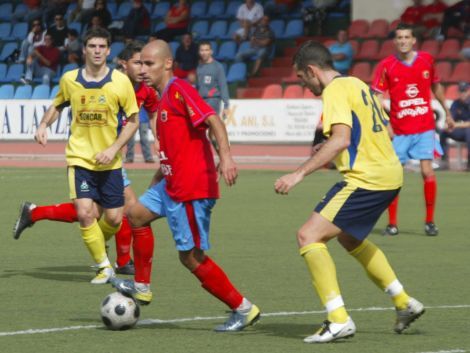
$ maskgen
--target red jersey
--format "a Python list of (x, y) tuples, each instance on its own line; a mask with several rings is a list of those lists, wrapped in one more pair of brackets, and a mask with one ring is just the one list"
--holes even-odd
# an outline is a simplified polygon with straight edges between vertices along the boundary
[[(179, 5), (173, 5), (169, 10), (168, 16), (172, 18), (181, 16), (183, 13), (188, 12), (189, 14), (190, 8), (186, 5), (184, 5), (180, 7)], [(167, 24), (167, 28), (174, 29), (183, 29), (188, 27), (189, 23), (189, 16), (187, 16), (185, 20), (180, 20), (180, 22)]]
[(210, 115), (217, 115), (212, 108), (204, 101), (193, 87), (184, 80), (173, 77), (162, 92), (158, 109), (157, 124), (157, 129), (160, 145), (160, 166), (167, 182), (166, 189), (170, 197), (176, 201), (181, 202), (205, 198), (219, 198), (219, 192), (216, 169), (211, 146), (206, 134), (208, 126), (204, 122)]
[(152, 113), (158, 111), (158, 102), (159, 104), (158, 97), (156, 91), (152, 88), (146, 85), (145, 83), (141, 82), (135, 90), (136, 98), (139, 109), (143, 106), (147, 112)]
[(374, 90), (384, 94), (388, 89), (390, 96), (390, 119), (394, 132), (399, 135), (415, 134), (434, 129), (435, 125), (434, 115), (431, 106), (431, 85), (440, 81), (434, 69), (434, 60), (431, 55), (425, 52), (417, 52), (414, 60), (411, 64), (407, 64), (398, 59), (394, 54), (384, 59), (378, 64), (371, 87)]
[(407, 7), (405, 11), (401, 16), (400, 18), (401, 22), (408, 24), (416, 25), (421, 23), (422, 19), (423, 13), (425, 6), (424, 6), (418, 5), (420, 6), (413, 6)]

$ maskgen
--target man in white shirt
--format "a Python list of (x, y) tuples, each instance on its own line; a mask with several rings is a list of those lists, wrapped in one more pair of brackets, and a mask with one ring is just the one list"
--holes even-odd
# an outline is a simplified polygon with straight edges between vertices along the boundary
[(261, 19), (264, 15), (264, 11), (262, 6), (258, 3), (253, 0), (245, 0), (244, 4), (240, 5), (237, 12), (237, 18), (240, 24), (240, 28), (235, 32), (234, 36), (234, 40), (238, 43), (242, 41), (247, 40), (252, 32), (252, 29), (259, 23)]

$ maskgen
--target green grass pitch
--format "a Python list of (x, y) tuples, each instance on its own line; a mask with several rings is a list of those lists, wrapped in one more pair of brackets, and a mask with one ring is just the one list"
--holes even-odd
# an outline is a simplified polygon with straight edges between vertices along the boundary
[[(240, 333), (220, 334), (212, 332), (213, 327), (224, 320), (227, 315), (225, 306), (206, 293), (191, 274), (179, 264), (165, 219), (154, 223), (156, 246), (153, 270), (154, 303), (142, 309), (141, 320), (148, 320), (134, 329), (124, 332), (107, 331), (102, 326), (99, 315), (100, 302), (112, 289), (110, 285), (94, 286), (88, 283), (92, 277), (91, 260), (81, 240), (77, 225), (62, 223), (42, 222), (25, 231), (19, 241), (12, 239), (11, 232), (21, 201), (28, 200), (42, 205), (68, 201), (65, 169), (4, 169), (0, 171), (0, 218), (1, 230), (0, 261), (0, 352), (8, 353), (27, 352), (82, 352), (243, 353), (339, 352), (366, 353), (470, 352), (470, 252), (469, 209), (470, 181), (468, 173), (438, 172), (438, 199), (436, 222), (440, 229), (439, 237), (425, 237), (423, 229), (424, 207), (420, 174), (406, 173), (399, 210), (400, 236), (384, 237), (379, 234), (387, 222), (383, 216), (370, 238), (383, 249), (408, 292), (423, 302), (427, 308), (427, 313), (400, 336), (392, 332), (394, 314), (390, 300), (368, 280), (359, 264), (333, 241), (329, 246), (336, 265), (343, 297), (358, 328), (355, 338), (341, 342), (317, 346), (304, 344), (301, 338), (312, 333), (324, 319), (321, 306), (313, 289), (303, 260), (298, 254), (295, 237), (296, 231), (331, 185), (341, 177), (335, 172), (320, 172), (308, 177), (287, 196), (275, 195), (272, 184), (282, 172), (266, 171), (242, 171), (235, 188), (222, 187), (222, 198), (214, 209), (211, 233), (212, 249), (209, 253), (224, 269), (241, 292), (258, 304), (264, 314), (259, 324)], [(150, 181), (151, 171), (128, 171), (137, 195), (142, 193)], [(114, 241), (110, 257), (114, 260)]]

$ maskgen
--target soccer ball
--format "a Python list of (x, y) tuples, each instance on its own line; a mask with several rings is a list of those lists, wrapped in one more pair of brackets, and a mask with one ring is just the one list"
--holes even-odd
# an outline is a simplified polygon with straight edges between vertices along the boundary
[(101, 318), (106, 327), (107, 328), (113, 330), (126, 330), (132, 328), (137, 322), (140, 315), (140, 308), (136, 302), (132, 297), (124, 295), (118, 292), (111, 293), (103, 301), (101, 305)]

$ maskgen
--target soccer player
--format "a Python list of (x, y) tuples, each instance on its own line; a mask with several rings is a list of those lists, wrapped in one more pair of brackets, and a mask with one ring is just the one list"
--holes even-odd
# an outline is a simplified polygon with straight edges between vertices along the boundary
[[(396, 29), (394, 42), (398, 53), (382, 60), (378, 65), (371, 88), (377, 92), (380, 100), (385, 92), (389, 90), (391, 102), (390, 115), (391, 128), (390, 133), (393, 139), (393, 145), (402, 165), (410, 159), (419, 159), (424, 185), (424, 195), (426, 207), (425, 233), (430, 236), (438, 236), (438, 229), (434, 221), (434, 213), (437, 189), (436, 179), (432, 164), (436, 144), (434, 115), (431, 106), (431, 90), (446, 113), (446, 123), (449, 129), (452, 129), (454, 123), (449, 110), (445, 104), (444, 92), (434, 67), (434, 59), (427, 52), (417, 52), (413, 48), (416, 42), (412, 26), (405, 24), (399, 24)], [(389, 223), (384, 231), (385, 235), (395, 235), (399, 234), (397, 218), (398, 202), (398, 196), (389, 207)]]
[(309, 41), (300, 47), (294, 57), (294, 65), (297, 75), (316, 96), (322, 95), (323, 105), (323, 132), (328, 138), (312, 157), (292, 172), (277, 179), (274, 185), (276, 193), (285, 195), (308, 175), (334, 159), (337, 168), (344, 176), (345, 180), (334, 185), (316, 207), (312, 215), (301, 227), (297, 234), (300, 254), (304, 257), (316, 291), (327, 312), (327, 319), (318, 331), (303, 340), (307, 343), (323, 343), (354, 336), (356, 329), (355, 324), (346, 311), (337, 280), (335, 266), (326, 245), (328, 241), (336, 237), (341, 245), (363, 266), (367, 274), (378, 287), (390, 295), (396, 308), (397, 317), (394, 331), (400, 333), (424, 312), (423, 304), (408, 296), (381, 250), (366, 238), (383, 212), (399, 192), (402, 184), (403, 170), (393, 149), (387, 131), (388, 118), (374, 95), (362, 81), (353, 77), (343, 77), (333, 69), (332, 57), (327, 48), (319, 43)]
[(150, 278), (153, 250), (150, 246), (153, 240), (151, 222), (162, 217), (166, 217), (174, 239), (181, 263), (201, 282), (202, 287), (229, 307), (233, 312), (225, 323), (214, 328), (218, 332), (238, 331), (256, 322), (260, 316), (259, 308), (249, 301), (234, 287), (225, 273), (205, 252), (210, 248), (209, 239), (210, 216), (219, 194), (217, 171), (214, 161), (210, 143), (206, 135), (208, 127), (213, 131), (219, 147), (218, 152), (220, 161), (219, 169), (227, 185), (232, 187), (237, 177), (237, 168), (231, 156), (226, 130), (223, 123), (210, 106), (205, 103), (194, 88), (184, 80), (174, 77), (172, 71), (173, 59), (168, 44), (160, 39), (151, 42), (144, 47), (141, 58), (143, 63), (142, 68), (145, 82), (159, 91), (161, 99), (158, 108), (157, 129), (160, 145), (159, 155), (160, 165), (154, 176), (150, 187), (130, 210), (128, 214), (136, 240), (141, 239), (149, 244), (145, 253), (134, 253), (135, 269), (135, 281), (113, 278), (112, 282), (118, 291), (134, 295), (142, 304), (149, 304), (153, 296), (150, 290)]
[[(156, 127), (156, 112), (158, 104), (158, 98), (155, 90), (142, 83), (140, 52), (144, 45), (137, 41), (131, 41), (118, 56), (119, 62), (123, 72), (128, 76), (134, 88), (138, 106), (146, 109), (149, 114), (149, 119), (151, 123), (153, 134), (156, 138), (155, 125)], [(20, 214), (18, 219), (15, 224), (13, 235), (15, 239), (19, 239), (24, 229), (32, 226), (35, 222), (43, 220), (48, 220), (64, 222), (78, 222), (77, 213), (73, 203), (67, 203), (43, 206), (37, 206), (29, 202), (24, 202), (20, 208)], [(134, 192), (130, 186), (131, 183), (124, 168), (123, 169), (124, 197), (125, 198), (124, 213), (121, 226), (119, 230), (115, 235), (117, 259), (115, 269), (118, 274), (134, 275), (134, 265), (130, 255), (130, 251), (132, 240), (131, 228), (125, 214), (131, 205), (135, 203), (137, 199)], [(159, 143), (156, 139), (156, 147)], [(96, 217), (100, 217), (99, 212)]]
[[(106, 59), (110, 53), (111, 34), (103, 29), (91, 29), (85, 35), (83, 53), (85, 57), (85, 67), (65, 73), (61, 78), (59, 92), (43, 117), (35, 135), (37, 142), (42, 145), (47, 145), (47, 129), (57, 118), (63, 107), (70, 105), (72, 114), (71, 131), (66, 150), (66, 159), (68, 167), (68, 178), (71, 198), (75, 207), (83, 240), (97, 267), (97, 275), (92, 279), (91, 284), (105, 284), (115, 275), (106, 253), (105, 241), (111, 238), (120, 228), (123, 216), (124, 194), (121, 150), (138, 128), (138, 108), (133, 87), (127, 76), (122, 73), (107, 66)], [(122, 110), (127, 117), (127, 123), (119, 133), (121, 123), (119, 114)], [(102, 210), (103, 215), (99, 221), (96, 216), (98, 209)]]

